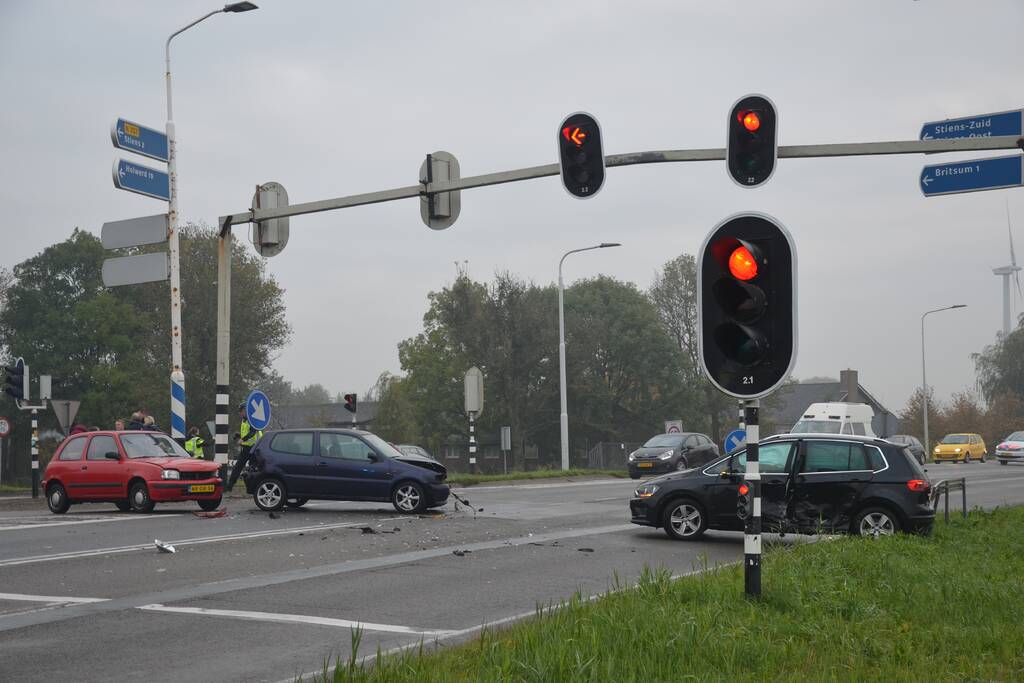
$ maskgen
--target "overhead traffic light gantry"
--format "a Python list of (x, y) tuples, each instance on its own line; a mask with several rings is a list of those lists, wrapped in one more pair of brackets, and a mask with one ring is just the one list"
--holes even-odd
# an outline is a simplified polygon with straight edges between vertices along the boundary
[(560, 125), (558, 135), (560, 174), (565, 191), (578, 198), (588, 198), (594, 196), (602, 187), (605, 176), (605, 165), (600, 127), (595, 118), (588, 113), (578, 112), (567, 117)]
[(707, 376), (721, 391), (738, 398), (756, 398), (768, 394), (788, 376), (795, 361), (797, 343), (796, 270), (795, 246), (787, 230), (775, 219), (760, 213), (742, 213), (726, 219), (709, 234), (700, 250), (698, 287), (700, 356)]
[(774, 104), (766, 97), (759, 95), (747, 95), (736, 102), (730, 110), (726, 154), (729, 176), (741, 187), (757, 187), (766, 182), (773, 174), (777, 158), (777, 114)]

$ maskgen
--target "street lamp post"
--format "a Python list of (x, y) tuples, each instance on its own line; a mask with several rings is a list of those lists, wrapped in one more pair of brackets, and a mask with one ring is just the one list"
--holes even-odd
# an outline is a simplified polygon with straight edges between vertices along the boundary
[(603, 243), (593, 246), (568, 251), (562, 257), (559, 263), (558, 280), (559, 337), (560, 403), (560, 409), (561, 470), (569, 470), (568, 418), (567, 413), (567, 395), (564, 322), (564, 290), (562, 268), (565, 258), (571, 254), (596, 249), (622, 246), (620, 243)]
[(237, 2), (226, 5), (221, 9), (210, 12), (168, 36), (165, 49), (166, 67), (166, 92), (167, 112), (166, 133), (168, 141), (168, 169), (170, 185), (168, 215), (168, 244), (170, 263), (171, 323), (172, 360), (171, 387), (171, 437), (183, 442), (185, 435), (185, 377), (183, 373), (180, 273), (176, 157), (176, 137), (173, 119), (170, 56), (170, 45), (173, 38), (206, 19), (220, 13), (236, 13), (258, 9), (252, 2)]
[(928, 392), (926, 378), (925, 347), (925, 331), (924, 324), (927, 314), (967, 307), (963, 303), (942, 308), (927, 311), (921, 317), (921, 336), (922, 358), (922, 401), (923, 417), (924, 447), (926, 451), (926, 458), (931, 456), (931, 447), (929, 437), (928, 414)]

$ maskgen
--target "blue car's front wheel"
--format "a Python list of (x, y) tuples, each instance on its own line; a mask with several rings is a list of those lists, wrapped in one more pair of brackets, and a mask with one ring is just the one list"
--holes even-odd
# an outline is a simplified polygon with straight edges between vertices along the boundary
[(423, 511), (427, 506), (427, 501), (422, 487), (417, 483), (410, 481), (399, 482), (393, 491), (392, 496), (392, 502), (397, 511), (404, 513), (417, 513)]

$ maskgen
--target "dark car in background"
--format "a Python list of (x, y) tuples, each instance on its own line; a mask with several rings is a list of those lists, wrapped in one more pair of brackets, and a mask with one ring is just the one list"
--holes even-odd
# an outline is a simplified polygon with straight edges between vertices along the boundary
[[(766, 438), (759, 446), (762, 527), (766, 532), (827, 533), (839, 532), (873, 536), (904, 532), (929, 532), (933, 526), (935, 513), (930, 502), (931, 486), (923, 469), (905, 447), (872, 437), (817, 434), (789, 434)], [(746, 465), (745, 449), (702, 468), (665, 475), (638, 486), (630, 503), (632, 523), (663, 528), (670, 537), (680, 540), (694, 540), (708, 529), (742, 531), (743, 523), (737, 515), (738, 486), (742, 483)]]
[(330, 500), (391, 502), (400, 513), (415, 513), (444, 504), (449, 496), (446, 468), (435, 460), (414, 454), (405, 454), (370, 432), (352, 429), (294, 429), (268, 431), (254, 448), (250, 468), (243, 473), (246, 489), (260, 509), (272, 511), (288, 506), (299, 507), (311, 499)]
[(706, 435), (697, 433), (667, 433), (652, 437), (638, 449), (628, 455), (627, 464), (629, 475), (634, 479), (652, 474), (684, 470), (703, 465), (719, 457), (720, 453), (718, 447)]
[(887, 441), (905, 446), (920, 464), (924, 464), (926, 460), (926, 455), (924, 447), (918, 439), (911, 435), (896, 435), (885, 438)]

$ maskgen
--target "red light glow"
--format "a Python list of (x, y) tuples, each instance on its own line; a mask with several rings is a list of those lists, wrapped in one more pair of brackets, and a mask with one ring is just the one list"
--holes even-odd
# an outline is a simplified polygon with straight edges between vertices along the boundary
[(740, 119), (745, 129), (751, 132), (757, 131), (760, 127), (761, 123), (759, 115), (754, 111), (748, 111), (744, 112), (740, 112)]
[(738, 490), (740, 495), (746, 495), (750, 492), (750, 487), (745, 483), (744, 483), (740, 485)]
[(747, 247), (743, 246), (738, 246), (732, 253), (729, 258), (728, 263), (730, 273), (739, 280), (748, 281), (756, 277), (758, 273), (757, 263), (753, 255)]
[(587, 133), (577, 126), (567, 126), (563, 128), (562, 134), (564, 138), (579, 147), (583, 145), (587, 137)]

